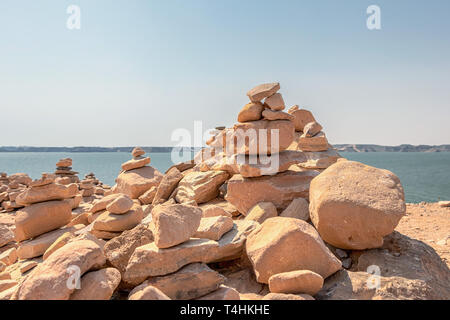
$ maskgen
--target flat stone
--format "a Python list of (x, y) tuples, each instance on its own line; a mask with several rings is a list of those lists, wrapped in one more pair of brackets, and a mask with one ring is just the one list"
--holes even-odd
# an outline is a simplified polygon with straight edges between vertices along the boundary
[(249, 97), (252, 102), (257, 102), (276, 93), (280, 88), (280, 84), (278, 83), (265, 83), (267, 84), (262, 84), (257, 86), (253, 88), (249, 91), (247, 92), (247, 96)]
[(285, 104), (281, 94), (280, 93), (276, 93), (266, 98), (264, 102), (264, 106), (274, 111), (280, 111), (284, 109), (285, 108)]

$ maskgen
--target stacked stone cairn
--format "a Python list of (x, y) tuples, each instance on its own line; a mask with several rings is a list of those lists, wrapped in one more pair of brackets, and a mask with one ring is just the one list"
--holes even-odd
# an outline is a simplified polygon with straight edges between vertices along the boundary
[(65, 185), (73, 183), (78, 183), (79, 181), (78, 175), (77, 177), (78, 172), (74, 171), (72, 171), (72, 159), (70, 158), (63, 158), (65, 159), (61, 159), (56, 163), (56, 167), (55, 174), (57, 178), (56, 181), (57, 183)]

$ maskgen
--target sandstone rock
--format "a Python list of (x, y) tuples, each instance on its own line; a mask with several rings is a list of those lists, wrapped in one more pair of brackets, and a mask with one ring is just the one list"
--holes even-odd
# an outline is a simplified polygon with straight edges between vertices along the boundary
[(119, 197), (115, 198), (112, 202), (108, 204), (106, 208), (110, 213), (117, 214), (124, 214), (128, 212), (132, 207), (133, 206), (133, 202), (128, 196), (124, 195), (120, 195)]
[(264, 104), (265, 107), (275, 111), (279, 111), (284, 109), (285, 108), (285, 104), (281, 94), (280, 93), (276, 93), (272, 95), (265, 99)]
[(439, 205), (442, 207), (450, 207), (450, 201), (439, 201)]
[(150, 164), (150, 157), (138, 157), (133, 159), (132, 159), (122, 164), (121, 166), (123, 170), (127, 171), (144, 167), (145, 166), (148, 164)]
[(53, 253), (60, 248), (67, 244), (71, 239), (75, 238), (75, 234), (72, 232), (65, 232), (52, 243), (45, 251), (43, 255), (43, 260), (45, 260)]
[(306, 134), (302, 134), (301, 136), (297, 137), (288, 149), (291, 150), (299, 150), (303, 151), (314, 152), (325, 151), (329, 149), (329, 144), (324, 132), (320, 132), (313, 137), (307, 137)]
[(17, 285), (19, 283), (15, 280), (0, 280), (0, 292), (2, 292), (8, 289)]
[(71, 167), (72, 165), (72, 159), (70, 158), (63, 158), (65, 159), (60, 159), (56, 164), (57, 167)]
[(72, 219), (70, 223), (67, 224), (68, 227), (80, 224), (87, 225), (89, 224), (89, 222), (88, 218), (90, 214), (87, 212), (83, 212)]
[(306, 221), (310, 220), (309, 219), (309, 203), (303, 198), (296, 198), (292, 200), (292, 201), (289, 205), (280, 215), (282, 217), (286, 217), (300, 219)]
[(96, 271), (92, 271), (87, 273), (81, 278), (80, 289), (73, 292), (70, 297), (70, 300), (109, 300), (113, 293), (120, 283), (121, 277), (120, 273), (117, 269), (113, 268), (107, 268)]
[(94, 236), (99, 239), (108, 240), (110, 240), (120, 235), (122, 233), (120, 232), (106, 231), (93, 229), (88, 232), (90, 233)]
[(8, 177), (10, 181), (15, 183), (27, 186), (32, 182), (32, 179), (25, 173), (16, 173), (14, 174), (13, 174)]
[[(6, 272), (0, 272), (0, 280), (11, 280), (11, 274), (9, 272), (5, 271)], [(3, 262), (2, 264), (4, 265)]]
[(157, 187), (155, 186), (153, 186), (142, 195), (139, 197), (138, 198), (142, 204), (150, 204), (152, 203), (157, 191)]
[(16, 201), (19, 204), (25, 206), (41, 202), (52, 200), (61, 200), (74, 197), (78, 193), (78, 188), (76, 184), (70, 184), (66, 186), (57, 184), (50, 184), (42, 186), (29, 188), (17, 196)]
[(15, 220), (15, 235), (16, 241), (21, 241), (35, 237), (49, 231), (54, 230), (68, 224), (71, 220), (71, 202), (68, 200), (57, 200), (41, 203), (36, 203), (18, 211)]
[(25, 300), (68, 300), (75, 287), (71, 289), (72, 286), (68, 286), (70, 274), (69, 270), (78, 267), (82, 275), (90, 269), (102, 266), (106, 261), (101, 248), (95, 242), (88, 240), (83, 240), (74, 242), (68, 244), (58, 250), (45, 261), (36, 267), (19, 286), (12, 299)]
[(128, 300), (171, 300), (170, 298), (159, 289), (146, 283), (144, 283), (134, 288), (130, 293), (128, 297)]
[(155, 205), (167, 201), (170, 196), (180, 181), (184, 177), (177, 168), (173, 168), (167, 172), (162, 179), (158, 187), (155, 195), (152, 201), (153, 205)]
[(132, 208), (128, 212), (124, 214), (114, 214), (106, 211), (96, 218), (93, 224), (93, 229), (101, 231), (114, 232), (119, 232), (133, 228), (140, 223), (143, 218), (143, 211), (140, 205), (134, 204)]
[(145, 152), (141, 147), (135, 147), (132, 151), (131, 153), (134, 158), (141, 156), (142, 156), (146, 153)]
[(174, 204), (176, 205), (162, 206), (158, 206), (153, 209), (152, 214), (152, 221), (154, 224), (154, 240), (156, 245), (160, 248), (168, 248), (189, 240), (191, 236), (193, 236), (200, 224), (202, 213), (201, 209), (191, 206), (180, 204)]
[(251, 102), (247, 104), (246, 104), (239, 113), (237, 118), (238, 122), (244, 122), (260, 120), (261, 119), (261, 115), (264, 109), (264, 107), (261, 102)]
[(47, 173), (43, 173), (41, 178), (33, 181), (28, 185), (31, 187), (36, 187), (48, 185), (54, 183), (56, 176), (52, 174)]
[(60, 229), (54, 230), (43, 234), (31, 240), (22, 241), (17, 249), (17, 254), (20, 259), (29, 259), (33, 258), (38, 257), (44, 254), (49, 247), (61, 236), (66, 233), (74, 234), (78, 231), (82, 229), (85, 225), (76, 225), (72, 227), (67, 227)]
[(229, 176), (227, 172), (219, 171), (209, 171), (205, 172), (192, 172), (184, 176), (178, 184), (178, 190), (175, 198), (177, 202), (182, 203), (194, 200), (198, 204), (199, 204), (213, 200), (219, 193), (219, 187), (227, 180)]
[(308, 137), (312, 137), (318, 134), (323, 129), (321, 125), (315, 121), (312, 122), (308, 123), (304, 126), (304, 127), (303, 131), (305, 136)]
[(38, 265), (39, 264), (35, 261), (27, 261), (23, 263), (22, 263), (20, 267), (20, 272), (23, 274), (28, 271), (32, 269)]
[(270, 109), (265, 109), (262, 113), (262, 117), (263, 115), (264, 119), (273, 121), (274, 120), (294, 120), (294, 117), (288, 113), (281, 111), (274, 111)]
[(262, 298), (262, 300), (315, 300), (314, 298), (307, 294), (293, 294), (273, 293), (269, 293)]
[(230, 231), (233, 227), (233, 220), (231, 217), (227, 217), (220, 215), (215, 217), (203, 218), (200, 220), (200, 224), (197, 230), (192, 237), (201, 238), (215, 240), (219, 240), (226, 232)]
[(331, 252), (325, 245), (316, 230), (310, 225), (302, 220), (290, 218), (275, 217), (267, 219), (262, 225), (260, 229), (250, 234), (246, 243), (246, 252), (253, 266), (258, 282), (267, 283), (270, 277), (275, 274), (297, 270), (310, 270), (320, 274), (324, 279), (337, 271), (341, 268), (341, 263)]
[(260, 202), (251, 208), (246, 214), (246, 220), (252, 220), (257, 222), (261, 224), (267, 219), (269, 218), (278, 216), (277, 210), (274, 204), (270, 202)]
[(1, 247), (13, 241), (14, 241), (14, 235), (13, 231), (5, 225), (1, 224), (0, 225), (0, 247)]
[(17, 249), (13, 247), (5, 251), (0, 254), (0, 262), (4, 263), (7, 266), (14, 264), (17, 260), (18, 258), (17, 253)]
[(266, 176), (254, 178), (245, 178), (240, 175), (234, 175), (228, 182), (228, 191), (225, 199), (236, 207), (237, 210), (243, 214), (245, 214), (255, 205), (260, 202), (271, 202), (279, 209), (285, 209), (293, 199), (299, 197), (308, 198), (309, 194), (309, 185), (311, 181), (318, 173), (314, 171), (296, 172), (291, 170), (272, 176)]
[(280, 88), (280, 84), (278, 83), (265, 83), (267, 84), (262, 84), (255, 87), (249, 91), (247, 93), (248, 98), (249, 97), (252, 102), (257, 102), (276, 93)]
[(272, 275), (269, 279), (269, 287), (271, 292), (276, 293), (283, 293), (287, 294), (294, 293), (302, 293), (307, 294), (313, 296), (322, 288), (324, 279), (318, 274), (314, 272), (307, 270), (298, 270), (296, 271), (286, 272), (278, 274)]
[(217, 205), (211, 204), (207, 204), (199, 207), (202, 209), (203, 218), (206, 218), (219, 216), (232, 217), (232, 214), (227, 211), (223, 208)]
[(160, 290), (170, 298), (176, 300), (188, 300), (198, 298), (218, 289), (220, 285), (224, 282), (225, 278), (217, 272), (211, 269), (206, 264), (194, 263), (184, 267), (175, 273), (163, 276), (153, 277), (147, 280), (146, 284), (157, 288)]
[(105, 256), (111, 265), (119, 270), (123, 274), (130, 258), (136, 248), (144, 245), (149, 243), (153, 241), (153, 235), (151, 231), (147, 225), (140, 224), (134, 228), (130, 230), (125, 231), (119, 236), (107, 242), (104, 247)]
[(325, 241), (338, 248), (359, 250), (380, 247), (383, 243), (383, 237), (391, 233), (395, 228), (406, 210), (403, 188), (398, 177), (389, 171), (372, 167), (354, 161), (342, 161), (332, 165), (311, 182), (310, 199), (310, 211), (311, 219), (321, 236)]
[(293, 122), (295, 126), (295, 130), (298, 131), (303, 132), (305, 125), (311, 122), (315, 122), (316, 121), (314, 117), (310, 111), (303, 109), (298, 109), (298, 106), (294, 106), (288, 110), (288, 113), (295, 117), (294, 118)]
[(116, 180), (117, 184), (116, 193), (123, 193), (127, 195), (132, 199), (136, 199), (143, 194), (152, 187), (157, 186), (160, 182), (162, 178), (162, 174), (157, 170), (153, 168), (148, 166), (144, 166), (144, 167), (128, 171), (123, 172), (118, 176)]
[(0, 262), (0, 273), (4, 271), (5, 270), (7, 266), (4, 262)]
[(212, 292), (197, 299), (198, 300), (240, 300), (240, 297), (239, 292), (234, 289), (224, 285), (220, 285), (220, 287), (216, 290)]

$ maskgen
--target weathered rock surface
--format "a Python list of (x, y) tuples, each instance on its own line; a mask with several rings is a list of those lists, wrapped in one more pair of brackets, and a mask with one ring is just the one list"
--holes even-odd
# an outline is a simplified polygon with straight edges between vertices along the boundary
[(143, 283), (132, 290), (129, 295), (128, 300), (171, 300), (170, 298), (159, 289), (146, 283)]
[(197, 230), (192, 236), (196, 238), (201, 238), (215, 240), (219, 240), (226, 232), (230, 231), (233, 227), (233, 219), (230, 217), (228, 217), (222, 215), (211, 217), (201, 219), (199, 226)]
[(247, 96), (249, 97), (252, 102), (257, 102), (276, 93), (280, 88), (280, 84), (278, 83), (265, 83), (267, 84), (262, 84), (257, 86), (253, 88), (247, 92)]
[(5, 225), (0, 224), (0, 247), (1, 247), (13, 241), (14, 241), (14, 232), (9, 228)]
[(124, 214), (128, 212), (132, 207), (133, 206), (133, 202), (128, 196), (124, 195), (121, 195), (116, 198), (110, 203), (106, 206), (106, 210), (114, 214)]
[(247, 104), (246, 104), (239, 113), (237, 118), (238, 122), (241, 122), (256, 121), (261, 119), (261, 115), (264, 109), (264, 106), (259, 102), (251, 102)]
[(220, 285), (220, 287), (216, 290), (212, 292), (197, 299), (198, 300), (240, 300), (240, 296), (238, 291), (233, 288), (224, 285)]
[(178, 185), (178, 190), (175, 198), (177, 202), (182, 203), (190, 201), (194, 201), (198, 204), (204, 203), (216, 198), (219, 193), (219, 187), (227, 180), (229, 176), (227, 172), (219, 171), (208, 171), (206, 172), (192, 172), (185, 175)]
[(269, 287), (271, 292), (276, 293), (284, 293), (288, 294), (295, 293), (302, 293), (307, 294), (313, 296), (322, 288), (323, 284), (323, 277), (316, 273), (308, 270), (298, 270), (296, 271), (286, 272), (278, 274), (272, 275), (269, 279)]
[(116, 182), (116, 192), (128, 195), (131, 199), (136, 199), (143, 194), (152, 187), (159, 185), (160, 182), (163, 176), (159, 171), (149, 166), (144, 166), (144, 167), (128, 171), (123, 172), (117, 177)]
[(247, 214), (246, 212), (246, 220), (252, 220), (257, 222), (261, 224), (267, 219), (269, 218), (278, 216), (277, 210), (274, 204), (270, 202), (260, 202), (251, 208)]
[(308, 221), (309, 219), (309, 203), (303, 198), (296, 198), (292, 200), (292, 201), (289, 205), (280, 215), (282, 217), (288, 217), (293, 218), (300, 219), (304, 221)]
[(281, 94), (280, 93), (276, 93), (266, 98), (264, 102), (264, 106), (274, 111), (280, 111), (284, 109), (285, 108), (285, 104)]
[(145, 166), (148, 164), (150, 164), (150, 157), (143, 157), (139, 156), (126, 162), (121, 165), (121, 166), (123, 170), (127, 171), (144, 167)]
[(70, 296), (70, 300), (109, 300), (115, 290), (118, 286), (120, 282), (121, 278), (121, 274), (117, 269), (113, 268), (106, 268), (97, 271), (93, 271), (89, 272), (82, 276), (80, 283), (80, 289), (75, 290)]
[(106, 211), (97, 217), (93, 223), (93, 229), (101, 231), (114, 232), (120, 232), (126, 230), (132, 229), (140, 223), (143, 218), (143, 211), (140, 205), (134, 204), (132, 208), (128, 212), (124, 214), (114, 214)]
[(24, 206), (51, 200), (61, 200), (74, 197), (78, 192), (78, 188), (76, 184), (70, 184), (66, 186), (58, 184), (49, 184), (42, 186), (29, 188), (24, 191), (18, 195), (16, 199), (16, 203)]
[(310, 111), (303, 109), (299, 109), (298, 106), (292, 106), (288, 111), (288, 113), (295, 117), (294, 118), (293, 122), (295, 127), (296, 132), (297, 131), (303, 132), (305, 125), (311, 122), (315, 122), (316, 121), (314, 117)]
[(159, 185), (152, 201), (153, 205), (155, 205), (167, 201), (169, 197), (180, 181), (183, 177), (180, 171), (175, 167), (167, 172), (162, 179)]
[(269, 293), (262, 298), (262, 300), (315, 300), (314, 298), (307, 294), (293, 294), (273, 293)]

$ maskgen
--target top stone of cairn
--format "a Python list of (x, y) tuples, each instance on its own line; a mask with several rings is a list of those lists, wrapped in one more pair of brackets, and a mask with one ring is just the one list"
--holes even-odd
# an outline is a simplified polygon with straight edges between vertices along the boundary
[(133, 158), (136, 158), (145, 154), (145, 152), (142, 148), (138, 147), (136, 147), (132, 150), (132, 154)]
[(273, 95), (274, 94), (280, 89), (280, 85), (277, 81), (277, 83), (268, 83), (259, 85), (247, 92), (247, 96), (249, 97), (252, 102), (257, 102), (263, 100), (263, 99)]
[(56, 164), (57, 167), (68, 167), (72, 166), (72, 159), (70, 158), (63, 158), (65, 159), (60, 159)]

